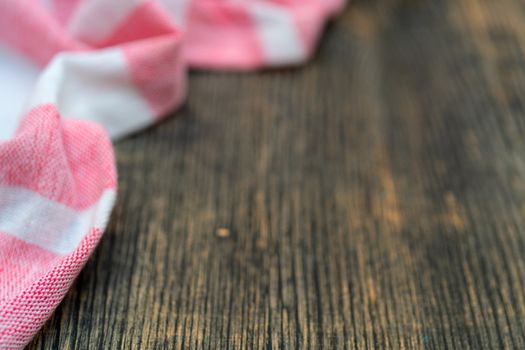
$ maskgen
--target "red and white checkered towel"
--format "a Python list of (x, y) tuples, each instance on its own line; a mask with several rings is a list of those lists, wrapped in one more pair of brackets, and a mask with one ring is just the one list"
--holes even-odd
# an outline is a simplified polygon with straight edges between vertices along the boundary
[(179, 106), (185, 98), (187, 67), (244, 70), (301, 63), (309, 57), (326, 20), (341, 8), (345, 0), (0, 0), (0, 343), (0, 348), (21, 348), (31, 339), (61, 300), (96, 245), (105, 227), (115, 199), (116, 175), (112, 145), (107, 136), (118, 138), (151, 124)]

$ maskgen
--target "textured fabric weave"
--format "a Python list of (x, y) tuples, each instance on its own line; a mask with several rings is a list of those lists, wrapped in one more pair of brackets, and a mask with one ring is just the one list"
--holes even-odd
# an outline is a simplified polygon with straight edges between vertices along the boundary
[(265, 67), (300, 64), (310, 56), (327, 19), (342, 8), (343, 0), (48, 0), (0, 0), (0, 154), (0, 349), (20, 349), (34, 336), (62, 299), (96, 245), (104, 230), (115, 199), (116, 187), (115, 161), (110, 140), (125, 136), (157, 121), (184, 102), (188, 67), (230, 70), (250, 70)]

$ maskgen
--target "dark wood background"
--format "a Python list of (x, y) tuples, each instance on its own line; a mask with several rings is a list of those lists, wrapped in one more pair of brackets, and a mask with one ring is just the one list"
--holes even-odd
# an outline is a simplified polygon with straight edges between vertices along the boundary
[(304, 67), (247, 74), (192, 72), (187, 105), (163, 123), (116, 144), (120, 182), (119, 198), (108, 230), (95, 253), (53, 317), (29, 347), (33, 349), (153, 349), (162, 348), (237, 349), (266, 348), (525, 349), (525, 3), (521, 0), (364, 1), (354, 1), (329, 28), (315, 58)]

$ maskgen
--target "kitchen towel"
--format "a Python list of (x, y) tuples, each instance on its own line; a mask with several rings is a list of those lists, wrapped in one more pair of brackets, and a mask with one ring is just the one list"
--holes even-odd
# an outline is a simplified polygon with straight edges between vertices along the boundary
[(185, 98), (188, 69), (252, 70), (267, 67), (301, 64), (309, 58), (326, 21), (343, 7), (342, 0), (0, 0), (0, 349), (18, 349), (26, 345), (58, 305), (96, 245), (104, 230), (115, 199), (117, 182), (114, 156), (111, 142), (154, 123), (181, 105)]

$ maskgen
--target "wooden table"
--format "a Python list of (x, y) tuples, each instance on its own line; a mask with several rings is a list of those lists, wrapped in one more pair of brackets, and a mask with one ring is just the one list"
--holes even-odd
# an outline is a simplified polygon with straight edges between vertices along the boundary
[(329, 28), (315, 58), (304, 67), (245, 74), (192, 72), (187, 105), (164, 122), (116, 144), (119, 173), (119, 197), (108, 231), (67, 297), (29, 348), (124, 349), (196, 348), (200, 349), (303, 348), (385, 348), (438, 349), (525, 348), (525, 2), (519, 0), (487, 1), (394, 1), (356, 0)]

